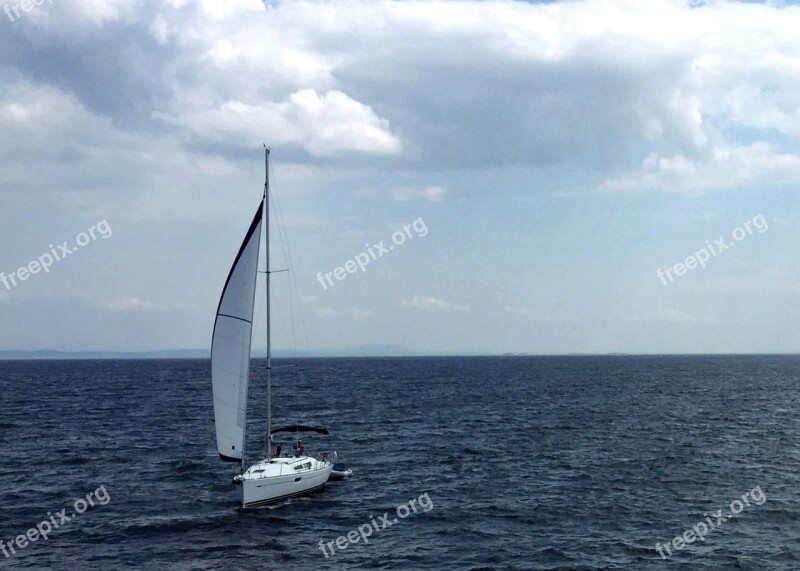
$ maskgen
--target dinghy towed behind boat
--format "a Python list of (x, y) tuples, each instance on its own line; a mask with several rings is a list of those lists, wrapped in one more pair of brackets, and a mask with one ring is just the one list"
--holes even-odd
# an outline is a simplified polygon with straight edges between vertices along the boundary
[[(331, 476), (337, 456), (335, 451), (320, 452), (316, 458), (307, 455), (299, 438), (289, 454), (276, 453), (271, 436), (279, 432), (311, 432), (329, 434), (325, 428), (296, 425), (271, 429), (271, 371), (272, 367), (270, 305), (269, 190), (269, 148), (265, 148), (266, 174), (263, 197), (231, 269), (220, 300), (213, 332), (211, 356), (214, 410), (218, 451), (222, 460), (241, 463), (242, 472), (234, 478), (234, 483), (242, 485), (242, 505), (246, 508), (259, 507), (290, 498), (309, 494), (322, 488)], [(267, 353), (266, 373), (267, 389), (267, 426), (264, 458), (247, 468), (247, 408), (255, 295), (259, 256), (262, 245), (262, 225), (266, 260)], [(348, 478), (352, 471), (334, 473), (334, 479)]]

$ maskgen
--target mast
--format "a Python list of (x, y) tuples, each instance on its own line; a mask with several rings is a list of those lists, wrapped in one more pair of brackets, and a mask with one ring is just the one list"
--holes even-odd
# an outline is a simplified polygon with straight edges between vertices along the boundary
[(266, 319), (267, 325), (267, 368), (266, 372), (267, 386), (267, 419), (266, 452), (265, 456), (268, 461), (271, 457), (271, 401), (271, 317), (270, 294), (270, 255), (269, 232), (269, 160), (270, 148), (265, 146), (265, 175), (264, 198), (265, 247), (266, 261), (266, 307), (267, 315)]

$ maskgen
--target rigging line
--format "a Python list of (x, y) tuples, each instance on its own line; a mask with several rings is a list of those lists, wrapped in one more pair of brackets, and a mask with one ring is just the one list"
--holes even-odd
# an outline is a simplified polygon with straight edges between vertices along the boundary
[[(289, 276), (290, 294), (291, 299), (292, 287), (296, 296), (298, 307), (298, 311), (300, 315), (301, 325), (305, 340), (305, 347), (307, 352), (310, 352), (310, 343), (302, 305), (300, 302), (299, 288), (297, 284), (297, 280), (291, 272)], [(295, 267), (291, 254), (291, 249), (287, 231), (284, 239), (286, 260), (290, 267)], [(276, 194), (277, 210), (283, 222), (283, 211), (279, 199)], [(297, 351), (296, 339), (295, 340), (295, 360)], [(272, 170), (272, 165), (269, 166)], [(272, 175), (274, 178), (274, 171)]]
[[(273, 296), (271, 300), (271, 304), (275, 307), (275, 311), (273, 311), (272, 316), (273, 318), (277, 317), (279, 329), (280, 329), (284, 337), (284, 341), (288, 342), (291, 340), (287, 338), (287, 333), (288, 329), (285, 324), (284, 317), (281, 310), (282, 308), (280, 301), (277, 296)], [(274, 271), (269, 273), (275, 273)]]
[[(281, 330), (282, 339), (287, 345), (291, 345), (294, 349), (294, 342), (293, 327), (291, 323), (292, 318), (290, 309), (290, 326), (287, 328), (286, 321), (286, 316), (280, 311), (276, 310)], [(282, 310), (283, 306), (276, 300), (276, 306)], [(289, 306), (291, 309), (291, 298), (289, 301)]]
[[(299, 291), (296, 284), (296, 280), (290, 271), (289, 280), (290, 313), (292, 324), (292, 339), (295, 362), (297, 359), (297, 343), (295, 311), (295, 300), (296, 298), (303, 326), (307, 338), (307, 331), (305, 327), (304, 317), (302, 313), (302, 307), (300, 306)], [(282, 207), (279, 197), (275, 193), (275, 210), (280, 219), (279, 230), (281, 234), (282, 242), (286, 263), (291, 267), (295, 267), (291, 254), (291, 250)]]
[[(281, 306), (279, 301), (274, 295), (271, 302), (275, 306), (275, 310), (273, 316), (277, 315), (280, 328), (286, 342), (291, 344), (296, 356), (296, 343), (294, 340), (294, 323), (291, 324), (292, 337), (290, 339), (288, 335), (290, 328), (286, 327), (286, 323), (283, 314), (280, 310)], [(275, 220), (278, 233), (278, 241), (282, 243), (284, 234), (281, 227), (282, 222), (279, 218), (275, 208), (270, 209), (275, 213)], [(274, 197), (276, 192), (273, 190), (272, 171), (272, 165), (270, 165), (270, 204), (276, 206)], [(271, 270), (270, 274), (280, 273), (285, 270)], [(291, 300), (291, 288), (289, 301), (290, 313), (292, 305)], [(284, 249), (284, 258), (285, 256), (285, 247)]]
[(273, 303), (276, 305), (276, 312), (277, 316), (281, 330), (284, 336), (284, 341), (289, 342), (287, 335), (288, 328), (287, 328), (281, 311), (277, 311), (277, 309), (282, 307), (276, 299)]
[[(273, 202), (275, 209), (278, 229), (281, 240), (281, 244), (286, 264), (292, 267), (291, 260), (288, 251), (288, 236), (285, 227), (285, 222), (279, 197), (273, 193), (274, 198)], [(289, 299), (292, 342), (292, 347), (295, 361), (297, 358), (297, 348), (294, 309), (294, 302), (290, 275), (289, 286)]]

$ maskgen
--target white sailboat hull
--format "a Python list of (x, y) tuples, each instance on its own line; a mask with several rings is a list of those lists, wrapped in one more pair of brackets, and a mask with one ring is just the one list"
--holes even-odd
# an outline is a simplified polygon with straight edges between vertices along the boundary
[(248, 508), (262, 507), (283, 500), (306, 495), (323, 488), (330, 477), (333, 467), (332, 463), (305, 456), (294, 458), (275, 458), (269, 461), (265, 460), (250, 467), (240, 478), (243, 494), (243, 507)]

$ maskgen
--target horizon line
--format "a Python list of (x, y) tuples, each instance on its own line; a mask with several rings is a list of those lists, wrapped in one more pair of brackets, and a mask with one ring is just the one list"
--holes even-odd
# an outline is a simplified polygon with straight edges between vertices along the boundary
[[(548, 353), (520, 352), (421, 352), (402, 349), (398, 352), (371, 352), (355, 348), (338, 350), (320, 350), (300, 352), (294, 354), (278, 351), (274, 358), (281, 359), (302, 359), (325, 358), (337, 359), (350, 358), (373, 358), (472, 357), (641, 357), (719, 356), (791, 356), (800, 355), (800, 351), (796, 352), (628, 352), (621, 351), (609, 352), (570, 352)], [(49, 349), (27, 350), (0, 350), (0, 361), (85, 360), (129, 360), (133, 359), (152, 360), (209, 360), (211, 356), (210, 350), (196, 349), (167, 349), (134, 351), (90, 350), (68, 351)], [(197, 353), (191, 356), (169, 355), (171, 353)], [(252, 360), (267, 358), (265, 356), (253, 355)], [(35, 357), (43, 354), (49, 354), (50, 356)], [(198, 355), (205, 352), (206, 356)]]

